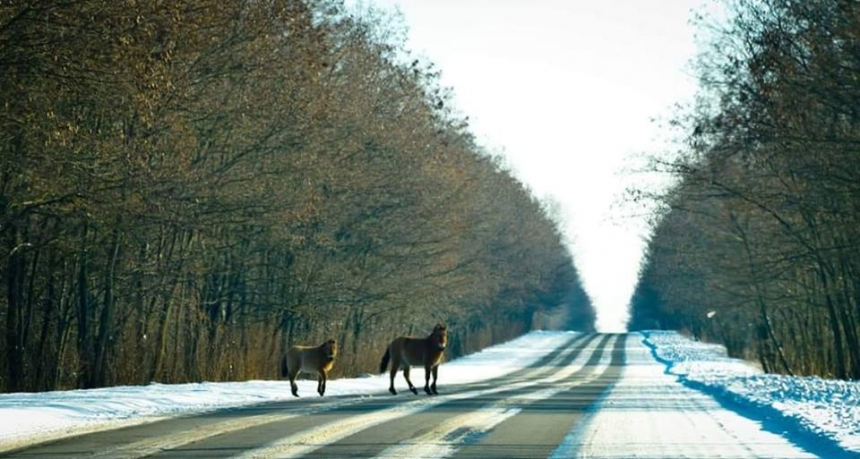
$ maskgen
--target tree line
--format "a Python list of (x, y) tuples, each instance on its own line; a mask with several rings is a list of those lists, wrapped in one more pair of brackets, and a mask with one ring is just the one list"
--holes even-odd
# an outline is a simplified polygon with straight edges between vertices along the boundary
[(426, 335), (436, 322), (448, 323), (454, 357), (518, 335), (547, 322), (586, 330), (593, 329), (594, 313), (552, 213), (492, 155), (477, 145), (432, 63), (408, 57), (397, 22), (374, 10), (357, 15), (338, 0), (185, 0), (173, 2), (124, 0), (35, 0), (0, 4), (0, 93), (5, 95), (0, 116), (0, 308), (0, 391), (32, 391), (134, 384), (276, 378), (283, 349), (294, 343), (315, 344), (334, 337), (341, 348), (335, 376), (373, 371), (389, 339), (404, 334)]
[(685, 149), (672, 159), (655, 158), (654, 169), (674, 174), (678, 185), (657, 197), (662, 206), (632, 303), (632, 328), (671, 328), (687, 330), (695, 336), (724, 344), (731, 355), (756, 359), (767, 372), (860, 379), (860, 132), (860, 4), (851, 0), (738, 0), (727, 2), (727, 20), (701, 22), (710, 45), (697, 59), (702, 91), (694, 108), (674, 120), (685, 134)]

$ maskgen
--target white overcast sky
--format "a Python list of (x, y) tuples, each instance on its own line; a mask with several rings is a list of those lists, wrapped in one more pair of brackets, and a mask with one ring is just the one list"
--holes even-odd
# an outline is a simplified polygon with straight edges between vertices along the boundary
[(652, 119), (669, 117), (672, 105), (690, 99), (696, 85), (688, 64), (696, 49), (689, 20), (699, 0), (370, 0), (388, 12), (399, 8), (409, 29), (407, 47), (417, 55), (433, 61), (442, 72), (442, 84), (453, 89), (457, 109), (469, 118), (473, 133), (491, 151), (502, 152), (513, 171), (540, 198), (552, 198), (560, 204), (571, 249), (586, 288), (596, 307), (600, 331), (624, 331), (629, 301), (636, 282), (643, 247), (644, 219), (629, 218), (631, 211), (618, 209), (624, 188), (642, 178), (624, 172), (634, 154), (661, 148), (666, 135)]

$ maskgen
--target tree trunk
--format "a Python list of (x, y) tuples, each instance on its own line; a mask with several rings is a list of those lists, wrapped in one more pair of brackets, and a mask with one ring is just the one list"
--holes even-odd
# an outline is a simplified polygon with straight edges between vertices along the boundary
[(7, 246), (9, 255), (5, 269), (7, 305), (6, 324), (6, 350), (8, 355), (6, 369), (6, 379), (5, 390), (14, 392), (22, 389), (24, 370), (24, 347), (22, 329), (22, 311), (23, 299), (21, 298), (23, 285), (23, 257), (18, 244), (18, 233), (16, 228), (10, 226)]
[(47, 358), (48, 352), (48, 343), (50, 336), (51, 325), (55, 324), (59, 327), (59, 312), (60, 304), (55, 285), (56, 280), (55, 275), (56, 258), (54, 250), (49, 250), (47, 271), (46, 288), (46, 295), (44, 299), (42, 311), (42, 322), (36, 351), (36, 355), (41, 356), (40, 362), (37, 364), (36, 375), (34, 381), (35, 387), (41, 390), (51, 390), (50, 381), (44, 376), (55, 372), (48, 372), (48, 367), (53, 363), (55, 366), (57, 361)]
[(845, 350), (844, 349), (844, 339), (837, 312), (829, 291), (829, 283), (827, 275), (823, 266), (818, 266), (818, 272), (822, 285), (822, 289), (828, 313), (830, 330), (833, 334), (834, 364), (834, 376), (839, 379), (846, 379), (847, 375)]
[(119, 231), (116, 227), (113, 232), (109, 264), (105, 274), (105, 289), (103, 306), (99, 319), (98, 332), (94, 350), (95, 358), (91, 383), (91, 387), (101, 387), (108, 384), (107, 366), (106, 362), (113, 343), (113, 324), (114, 306), (115, 273), (120, 251), (120, 240)]
[(855, 380), (860, 379), (860, 341), (858, 337), (857, 323), (852, 308), (852, 302), (854, 298), (850, 290), (852, 284), (847, 280), (851, 278), (851, 272), (844, 257), (840, 257), (840, 266), (841, 274), (839, 282), (841, 286), (842, 298), (842, 305), (839, 309), (841, 313), (841, 318), (844, 326), (847, 349), (855, 351), (849, 352), (850, 364), (851, 368), (847, 371), (851, 378)]
[(165, 295), (164, 302), (164, 306), (165, 310), (159, 328), (159, 334), (157, 344), (155, 351), (155, 358), (148, 381), (158, 381), (162, 378), (163, 366), (167, 349), (167, 341), (169, 333), (168, 331), (173, 309), (173, 304), (169, 295)]

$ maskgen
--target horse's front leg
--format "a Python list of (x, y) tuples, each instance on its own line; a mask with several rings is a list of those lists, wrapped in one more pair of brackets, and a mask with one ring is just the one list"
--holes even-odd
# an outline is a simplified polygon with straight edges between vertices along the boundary
[(321, 397), (322, 396), (323, 396), (325, 392), (327, 379), (327, 375), (325, 371), (320, 371), (319, 373), (318, 382), (318, 386), (317, 391)]
[(433, 366), (432, 371), (433, 381), (430, 387), (431, 390), (434, 395), (438, 395), (437, 388), (436, 390), (436, 385), (438, 377), (438, 365), (434, 367)]
[[(425, 383), (424, 390), (426, 394), (430, 395), (434, 395), (434, 391), (431, 391), (429, 380), (433, 369), (429, 364), (425, 364)], [(435, 385), (435, 379), (434, 381), (434, 387)]]
[(406, 380), (408, 384), (410, 391), (417, 395), (418, 391), (417, 390), (413, 384), (410, 379), (410, 368), (408, 365), (404, 367), (403, 371), (404, 377)]

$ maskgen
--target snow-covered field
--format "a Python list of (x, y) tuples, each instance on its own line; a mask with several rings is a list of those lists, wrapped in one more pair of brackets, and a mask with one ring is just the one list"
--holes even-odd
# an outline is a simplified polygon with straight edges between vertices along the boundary
[[(746, 362), (727, 358), (721, 347), (691, 341), (673, 332), (648, 332), (644, 334), (633, 334), (629, 339), (643, 341), (651, 349), (655, 359), (665, 364), (666, 374), (676, 378), (688, 387), (711, 395), (721, 404), (760, 422), (772, 431), (786, 430), (786, 435), (803, 435), (810, 441), (832, 443), (836, 449), (860, 454), (860, 382), (825, 381), (819, 378), (802, 378), (765, 375)], [(56, 438), (91, 431), (155, 421), (163, 418), (263, 402), (293, 400), (287, 381), (250, 381), (241, 383), (209, 383), (170, 385), (127, 386), (103, 389), (39, 393), (0, 394), (0, 452), (28, 442)], [(440, 371), (439, 387), (477, 381), (501, 375), (529, 365), (571, 337), (570, 332), (534, 332), (525, 336), (443, 364)], [(384, 392), (388, 387), (387, 376), (376, 375), (363, 378), (333, 380), (329, 382), (326, 396), (343, 395), (367, 396)], [(315, 381), (299, 381), (299, 395), (314, 397)], [(419, 369), (413, 373), (413, 380), (423, 381), (423, 372)]]

